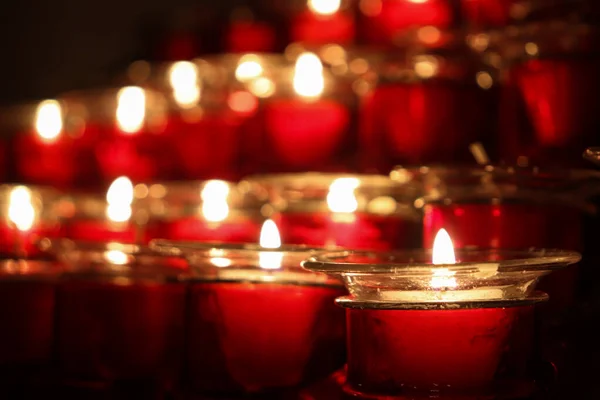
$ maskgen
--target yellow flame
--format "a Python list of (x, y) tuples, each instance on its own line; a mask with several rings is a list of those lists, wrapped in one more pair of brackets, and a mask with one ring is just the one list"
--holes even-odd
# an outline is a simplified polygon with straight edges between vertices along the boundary
[(331, 15), (339, 11), (341, 4), (341, 0), (308, 0), (308, 6), (311, 11), (316, 14), (325, 15)]
[(329, 192), (327, 196), (327, 203), (330, 211), (338, 213), (354, 213), (358, 208), (358, 201), (355, 194), (355, 190), (359, 187), (360, 183), (357, 178), (338, 178), (330, 185)]
[(218, 180), (207, 181), (201, 193), (201, 197), (203, 201), (202, 208), (202, 215), (207, 221), (214, 222), (219, 222), (223, 221), (228, 217), (230, 210), (228, 203), (228, 198), (230, 190), (229, 186), (226, 182)]
[(313, 53), (305, 52), (299, 56), (296, 62), (293, 83), (294, 90), (300, 95), (306, 97), (318, 97), (323, 93), (325, 84), (323, 73), (323, 66), (318, 56)]
[(415, 72), (419, 77), (424, 78), (430, 78), (438, 74), (439, 66), (439, 61), (435, 57), (431, 56), (419, 56), (415, 58), (414, 68)]
[[(456, 260), (452, 241), (448, 233), (445, 229), (441, 229), (436, 236), (434, 241), (433, 248), (432, 261), (434, 265), (455, 264)], [(445, 268), (434, 270), (434, 275), (430, 282), (430, 286), (437, 289), (448, 288), (453, 288), (457, 286), (457, 282), (454, 276), (455, 272)]]
[(240, 81), (243, 82), (249, 81), (257, 78), (261, 76), (263, 72), (263, 68), (260, 62), (260, 59), (257, 55), (249, 54), (244, 56), (240, 59), (237, 67), (235, 73), (236, 78)]
[[(265, 221), (261, 230), (260, 239), (260, 247), (267, 249), (277, 249), (281, 247), (281, 240), (279, 231), (274, 221), (270, 220)], [(281, 268), (283, 259), (283, 253), (279, 252), (259, 252), (259, 266), (264, 269), (277, 269)]]
[(201, 92), (199, 83), (197, 66), (193, 63), (188, 61), (181, 61), (173, 64), (170, 69), (169, 78), (175, 100), (182, 108), (190, 108), (196, 105), (200, 99)]
[(128, 263), (128, 259), (129, 259), (128, 255), (122, 251), (118, 250), (109, 250), (104, 253), (104, 255), (105, 259), (110, 263), (116, 265), (124, 265)]
[(144, 123), (146, 110), (146, 98), (145, 91), (139, 87), (132, 86), (123, 88), (118, 92), (117, 99), (118, 103), (116, 113), (116, 117), (119, 128), (124, 132), (129, 133), (134, 133), (139, 131), (142, 127)]
[(222, 257), (214, 257), (210, 259), (211, 264), (212, 264), (216, 267), (220, 268), (224, 268), (228, 267), (232, 265), (232, 261), (230, 259)]
[(262, 98), (266, 98), (272, 96), (275, 91), (275, 85), (273, 81), (268, 78), (261, 77), (254, 80), (249, 83), (248, 87), (251, 93), (258, 97)]
[(108, 205), (107, 204), (106, 215), (111, 221), (118, 222), (124, 222), (130, 219), (132, 214), (131, 206), (134, 198), (134, 188), (130, 179), (124, 176), (118, 178), (112, 183), (107, 192), (106, 198)]
[(36, 114), (35, 127), (37, 134), (43, 139), (47, 141), (53, 141), (57, 139), (63, 128), (62, 110), (59, 102), (55, 100), (45, 100), (38, 105)]
[(10, 194), (8, 212), (8, 217), (11, 222), (14, 223), (18, 230), (23, 231), (27, 231), (31, 229), (35, 220), (36, 213), (32, 203), (32, 198), (31, 191), (27, 188), (23, 186), (18, 186), (13, 189)]

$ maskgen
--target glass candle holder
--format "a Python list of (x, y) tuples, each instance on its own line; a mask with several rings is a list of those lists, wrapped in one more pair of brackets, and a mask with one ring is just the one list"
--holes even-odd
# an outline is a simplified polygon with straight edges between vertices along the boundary
[(138, 394), (148, 391), (159, 393), (172, 389), (179, 375), (183, 352), (186, 285), (183, 278), (188, 271), (182, 259), (163, 256), (142, 247), (117, 243), (99, 244), (63, 240), (43, 240), (40, 245), (43, 250), (56, 256), (65, 270), (57, 290), (57, 314), (55, 332), (55, 355), (60, 382), (68, 387), (94, 387), (100, 390), (119, 390), (127, 388)]
[(430, 251), (419, 250), (394, 253), (336, 252), (314, 256), (303, 264), (306, 269), (342, 278), (351, 294), (338, 300), (337, 304), (346, 308), (348, 349), (347, 379), (344, 390), (355, 397), (368, 399), (399, 398), (425, 399), (432, 397), (447, 399), (525, 398), (535, 391), (533, 380), (528, 374), (528, 362), (534, 355), (532, 312), (535, 304), (548, 298), (546, 294), (535, 291), (536, 282), (541, 276), (579, 260), (578, 253), (548, 250), (517, 252), (501, 250), (457, 251), (458, 264), (443, 258), (432, 265)]
[(168, 254), (185, 255), (193, 270), (188, 315), (188, 339), (186, 353), (186, 379), (193, 392), (217, 395), (229, 395), (244, 393), (265, 396), (269, 393), (283, 391), (303, 385), (325, 377), (343, 365), (345, 359), (344, 344), (344, 316), (332, 301), (345, 292), (340, 282), (321, 274), (313, 274), (300, 268), (300, 262), (313, 252), (306, 247), (283, 247), (268, 249), (253, 245), (198, 244), (156, 241), (153, 246)]
[[(402, 180), (411, 179), (422, 183), (424, 196), (416, 202), (423, 211), (423, 247), (431, 247), (436, 233), (442, 228), (447, 229), (457, 248), (479, 247), (484, 248), (521, 248), (538, 247), (563, 248), (576, 251), (584, 250), (584, 227), (586, 218), (596, 212), (590, 199), (597, 193), (599, 175), (593, 171), (488, 166), (484, 167), (463, 168), (433, 167), (414, 169), (396, 169), (391, 176)], [(577, 288), (578, 268), (567, 268), (544, 279), (542, 288), (549, 292), (552, 299), (551, 304), (561, 310), (573, 303)]]
[(595, 73), (600, 66), (600, 58), (597, 51), (598, 34), (595, 27), (582, 24), (570, 24), (559, 22), (547, 22), (529, 25), (500, 37), (496, 50), (490, 50), (486, 57), (504, 57), (504, 68), (500, 111), (501, 119), (500, 151), (502, 159), (510, 163), (516, 162), (523, 164), (527, 162), (548, 165), (577, 166), (581, 164), (580, 152), (586, 147), (594, 144), (594, 134), (600, 126), (600, 119), (592, 106), (600, 87), (600, 80)]
[(289, 24), (289, 37), (292, 42), (299, 42), (311, 45), (323, 45), (333, 43), (348, 45), (355, 41), (356, 33), (356, 25), (353, 11), (351, 8), (351, 1), (342, 1), (329, 3), (310, 0), (297, 1), (291, 12), (292, 15)]
[[(496, 96), (495, 74), (491, 68), (480, 65), (469, 51), (459, 47), (422, 49), (413, 45), (406, 51), (388, 55), (373, 64), (370, 72), (358, 81), (364, 87), (361, 91), (359, 141), (361, 148), (359, 164), (362, 171), (388, 173), (396, 165), (413, 165), (427, 162), (473, 163), (472, 156), (469, 152), (469, 145), (474, 142), (488, 143), (494, 136), (494, 124), (489, 122), (495, 120)], [(484, 138), (480, 132), (493, 132)], [(434, 37), (441, 38), (441, 30)]]
[(304, 244), (323, 247), (334, 246), (349, 248), (387, 250), (392, 249), (421, 247), (421, 216), (413, 207), (414, 200), (420, 196), (420, 188), (408, 182), (393, 181), (386, 176), (374, 175), (328, 174), (306, 173), (301, 174), (266, 175), (247, 178), (247, 182), (268, 194), (275, 213), (273, 217), (281, 232), (283, 242), (289, 244)]
[(60, 225), (59, 214), (61, 193), (53, 189), (37, 186), (7, 185), (0, 185), (0, 254), (5, 256), (19, 258), (34, 257), (39, 253), (36, 245), (37, 241), (44, 237), (58, 237), (60, 233)]
[(246, 185), (216, 180), (197, 182), (173, 182), (161, 184), (138, 185), (136, 189), (143, 207), (149, 214), (147, 237), (200, 242), (213, 241), (232, 243), (255, 243), (259, 240), (261, 226), (265, 218), (262, 213), (264, 207), (267, 203), (267, 198)]
[(56, 285), (61, 272), (60, 267), (51, 259), (13, 259), (3, 257), (0, 261), (0, 317), (3, 322), (3, 328), (0, 332), (0, 369), (2, 377), (0, 379), (5, 395), (11, 396), (10, 388), (15, 387), (18, 391), (12, 394), (17, 397), (24, 394), (24, 390), (47, 380), (51, 370), (52, 347), (54, 334), (55, 296)]

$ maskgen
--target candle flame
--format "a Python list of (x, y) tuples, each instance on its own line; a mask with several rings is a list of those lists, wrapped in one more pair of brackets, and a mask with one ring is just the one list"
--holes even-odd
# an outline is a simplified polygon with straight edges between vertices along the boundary
[(10, 194), (8, 212), (8, 219), (21, 231), (27, 231), (31, 229), (35, 220), (36, 213), (32, 201), (31, 191), (27, 188), (23, 186), (18, 186), (13, 189)]
[(130, 179), (124, 176), (116, 179), (110, 186), (107, 192), (106, 199), (108, 203), (106, 213), (107, 217), (112, 221), (117, 222), (124, 222), (130, 219), (132, 214), (131, 206), (134, 198), (134, 188)]
[(239, 81), (244, 82), (252, 80), (261, 76), (263, 72), (263, 68), (261, 64), (258, 56), (252, 54), (248, 54), (240, 58), (238, 65), (235, 72), (235, 76)]
[[(265, 221), (261, 230), (260, 239), (260, 247), (267, 249), (277, 249), (281, 247), (281, 240), (278, 228), (274, 221), (269, 219), (270, 220)], [(281, 268), (283, 259), (283, 253), (279, 252), (259, 252), (259, 266), (264, 269), (277, 269)]]
[(138, 132), (142, 127), (144, 123), (146, 110), (146, 98), (145, 91), (139, 87), (132, 86), (123, 88), (118, 92), (117, 99), (117, 104), (116, 117), (119, 128), (124, 132), (132, 134)]
[(104, 253), (105, 260), (109, 262), (110, 263), (116, 265), (123, 265), (127, 264), (129, 258), (127, 254), (122, 251), (118, 250), (109, 250)]
[[(452, 241), (448, 233), (445, 229), (440, 229), (434, 240), (432, 259), (433, 264), (438, 265), (455, 264), (456, 260)], [(436, 289), (453, 288), (457, 286), (457, 282), (454, 276), (455, 272), (445, 268), (440, 268), (433, 271), (433, 276), (430, 282), (430, 286)]]
[(340, 10), (341, 4), (341, 0), (308, 0), (308, 6), (311, 11), (316, 14), (323, 15), (331, 15), (335, 13)]
[(358, 208), (358, 201), (355, 194), (355, 190), (359, 187), (360, 183), (357, 178), (339, 178), (334, 180), (330, 186), (328, 195), (327, 196), (327, 203), (330, 211), (337, 213), (354, 213)]
[(62, 110), (59, 102), (55, 100), (45, 100), (38, 105), (36, 114), (35, 127), (37, 133), (43, 140), (51, 142), (57, 139), (63, 128)]
[(229, 195), (230, 190), (229, 186), (226, 182), (218, 180), (207, 181), (201, 193), (201, 197), (203, 201), (202, 208), (202, 214), (205, 219), (210, 222), (220, 222), (225, 220), (228, 216), (230, 211), (227, 199)]
[(187, 61), (181, 61), (173, 64), (170, 69), (169, 77), (175, 101), (183, 108), (191, 108), (197, 104), (200, 98), (201, 93), (197, 67), (194, 63)]
[(318, 97), (323, 93), (325, 84), (324, 81), (323, 70), (323, 66), (318, 56), (313, 53), (305, 52), (299, 56), (296, 62), (293, 83), (294, 90), (301, 96), (306, 97)]
[(414, 70), (417, 75), (421, 78), (430, 78), (438, 74), (439, 66), (439, 62), (437, 58), (433, 56), (416, 56), (414, 62)]

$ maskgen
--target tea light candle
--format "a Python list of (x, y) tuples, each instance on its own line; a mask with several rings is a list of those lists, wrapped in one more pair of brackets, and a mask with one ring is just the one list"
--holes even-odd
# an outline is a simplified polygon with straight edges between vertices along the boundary
[(348, 44), (354, 42), (355, 32), (355, 24), (353, 18), (345, 12), (340, 11), (341, 4), (341, 0), (307, 0), (308, 9), (296, 16), (292, 22), (290, 35), (293, 41), (316, 45), (331, 43)]

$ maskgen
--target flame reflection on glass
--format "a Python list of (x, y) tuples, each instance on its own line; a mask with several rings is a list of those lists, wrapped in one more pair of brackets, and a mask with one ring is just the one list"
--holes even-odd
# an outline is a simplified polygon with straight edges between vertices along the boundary
[(106, 261), (112, 264), (117, 265), (123, 265), (127, 264), (129, 258), (127, 254), (122, 251), (118, 250), (109, 250), (104, 253), (104, 256), (106, 260)]
[(199, 101), (201, 92), (200, 83), (198, 77), (198, 71), (197, 67), (194, 63), (187, 61), (181, 61), (173, 64), (170, 69), (169, 78), (175, 101), (183, 108), (193, 108)]
[[(281, 240), (278, 228), (274, 221), (269, 219), (270, 220), (265, 221), (261, 230), (259, 245), (263, 248), (268, 249), (277, 249), (281, 247)], [(279, 252), (259, 252), (259, 264), (262, 269), (277, 269), (281, 268), (283, 259), (283, 253)]]
[(318, 97), (323, 93), (325, 85), (323, 73), (323, 66), (318, 56), (313, 53), (305, 52), (299, 56), (296, 62), (293, 83), (294, 90), (301, 96), (306, 97)]
[(130, 179), (126, 177), (119, 177), (112, 183), (107, 192), (106, 199), (108, 204), (106, 211), (106, 215), (108, 219), (114, 222), (123, 222), (127, 221), (131, 218), (132, 212), (131, 206), (134, 198), (134, 188)]
[(236, 78), (241, 82), (245, 82), (257, 78), (261, 76), (263, 72), (263, 68), (261, 64), (260, 59), (258, 56), (251, 54), (247, 54), (240, 59), (237, 67), (235, 73)]
[(59, 102), (55, 100), (45, 100), (40, 103), (37, 108), (35, 123), (35, 129), (40, 138), (46, 141), (51, 142), (58, 138), (63, 128), (63, 120), (61, 107)]
[(202, 206), (202, 214), (205, 219), (210, 222), (219, 222), (224, 221), (228, 217), (230, 210), (228, 203), (228, 198), (230, 190), (229, 186), (226, 182), (218, 180), (207, 181), (201, 192), (201, 197), (203, 201)]
[(31, 229), (34, 223), (36, 215), (35, 209), (32, 202), (32, 195), (30, 190), (23, 186), (18, 186), (13, 189), (10, 194), (8, 210), (8, 219), (21, 231), (27, 231)]
[(355, 194), (355, 190), (359, 187), (360, 183), (357, 178), (339, 178), (334, 180), (330, 186), (328, 195), (327, 196), (327, 203), (330, 211), (337, 213), (354, 213), (358, 208), (358, 201)]
[(132, 86), (123, 88), (118, 92), (117, 101), (116, 119), (119, 127), (124, 133), (136, 133), (143, 127), (146, 111), (146, 98), (145, 91), (139, 87)]
[[(436, 265), (455, 264), (456, 260), (452, 241), (448, 233), (445, 229), (441, 229), (436, 236), (434, 241), (432, 255), (432, 262)], [(454, 278), (455, 273), (446, 268), (441, 268), (434, 270), (432, 278), (430, 282), (430, 286), (435, 289), (454, 288), (458, 285), (455, 276)]]

